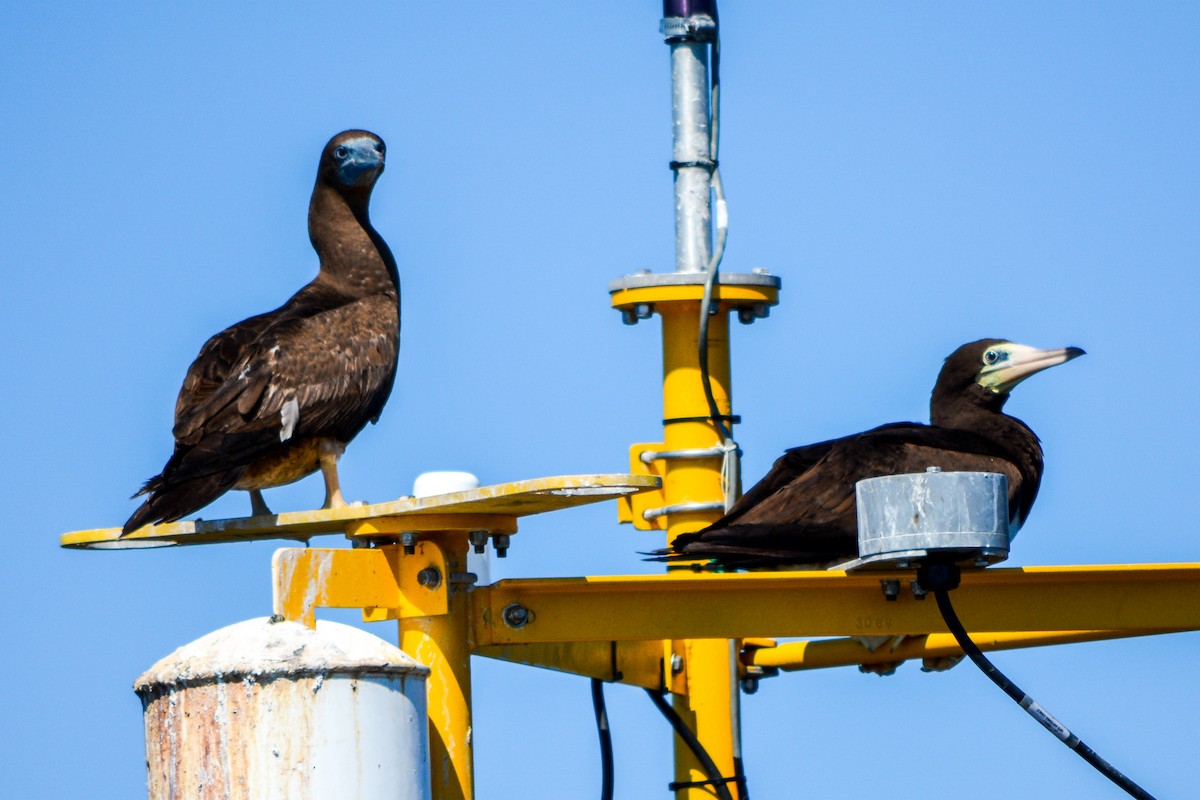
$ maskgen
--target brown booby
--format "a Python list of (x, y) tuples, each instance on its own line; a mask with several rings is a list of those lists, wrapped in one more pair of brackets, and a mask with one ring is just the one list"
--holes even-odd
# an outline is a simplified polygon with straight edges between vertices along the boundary
[(173, 453), (160, 474), (148, 480), (136, 496), (148, 496), (125, 525), (123, 536), (148, 523), (175, 520), (194, 512), (232, 488), (250, 491), (253, 514), (269, 514), (260, 490), (293, 482), (320, 469), (325, 479), (325, 508), (345, 505), (337, 475), (337, 461), (345, 447), (368, 422), (376, 422), (393, 387), (399, 346), (400, 288), (396, 263), (387, 245), (371, 225), (367, 211), (372, 190), (384, 168), (385, 144), (375, 133), (351, 129), (331, 138), (322, 152), (308, 215), (309, 237), (320, 261), (318, 276), (276, 310), (244, 320), (209, 338), (188, 370), (176, 403)]
[(931, 425), (908, 422), (888, 424), (859, 434), (786, 450), (763, 479), (744, 494), (721, 519), (699, 531), (678, 536), (662, 555), (669, 559), (709, 559), (724, 568), (763, 568), (787, 566), (829, 566), (858, 556), (854, 484), (863, 478), (921, 472), (934, 465), (945, 471), (978, 471), (1004, 474), (1008, 481), (1010, 530), (1014, 535), (1029, 514), (1038, 490), (1043, 469), (1043, 454), (1037, 436), (1022, 421), (1001, 412), (1012, 388), (1029, 376), (1084, 354), (1080, 347), (1041, 350), (999, 339), (986, 339), (961, 346), (946, 359), (931, 396)]

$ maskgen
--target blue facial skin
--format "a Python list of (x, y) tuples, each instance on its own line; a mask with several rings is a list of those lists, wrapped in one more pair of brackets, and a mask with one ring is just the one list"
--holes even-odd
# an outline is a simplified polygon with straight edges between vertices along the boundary
[(357, 185), (370, 176), (375, 175), (382, 170), (384, 163), (383, 145), (376, 140), (364, 137), (345, 141), (335, 149), (334, 156), (338, 164), (337, 175), (339, 181), (348, 186)]

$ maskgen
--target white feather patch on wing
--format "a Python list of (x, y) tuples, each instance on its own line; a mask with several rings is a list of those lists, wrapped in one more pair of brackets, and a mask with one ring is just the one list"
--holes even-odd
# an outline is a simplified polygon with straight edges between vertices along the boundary
[(296, 424), (299, 419), (299, 405), (297, 400), (294, 396), (286, 402), (281, 409), (280, 414), (282, 427), (280, 433), (280, 441), (283, 442), (288, 440), (293, 434)]

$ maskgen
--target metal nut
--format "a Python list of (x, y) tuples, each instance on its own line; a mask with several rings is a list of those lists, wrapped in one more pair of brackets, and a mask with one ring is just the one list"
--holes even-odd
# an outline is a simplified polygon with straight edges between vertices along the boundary
[(522, 628), (532, 620), (532, 614), (528, 608), (516, 603), (512, 603), (504, 608), (502, 612), (502, 617), (506, 625), (512, 628), (517, 629)]
[(498, 558), (506, 558), (508, 549), (510, 545), (510, 534), (494, 534), (492, 537), (492, 542)]
[(418, 572), (417, 579), (418, 584), (428, 589), (435, 589), (441, 586), (442, 578), (440, 571), (435, 567), (431, 566), (423, 569)]

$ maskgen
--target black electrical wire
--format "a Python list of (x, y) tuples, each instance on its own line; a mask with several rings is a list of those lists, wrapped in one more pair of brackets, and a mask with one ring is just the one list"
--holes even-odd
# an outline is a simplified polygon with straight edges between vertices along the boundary
[(1154, 800), (1153, 796), (1115, 768), (1100, 756), (1018, 687), (990, 662), (970, 638), (953, 609), (947, 588), (937, 588), (933, 592), (940, 612), (948, 628), (964, 652), (982, 672), (1035, 719), (1067, 746), (1106, 777), (1130, 795), (1141, 800)]
[[(694, 755), (707, 777), (704, 785), (711, 786), (719, 800), (733, 800), (726, 784), (733, 782), (737, 783), (741, 781), (740, 777), (724, 778), (713, 761), (694, 733), (665, 698), (663, 694), (649, 689), (645, 690), (655, 705), (672, 726), (676, 733)], [(683, 788), (678, 783), (672, 788)]]
[(601, 800), (613, 800), (614, 782), (614, 769), (612, 740), (607, 715), (603, 691), (603, 680), (593, 678), (591, 682), (592, 698), (600, 746), (602, 774)]

